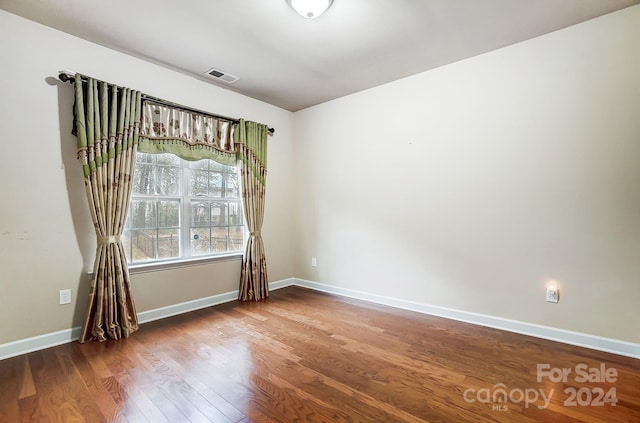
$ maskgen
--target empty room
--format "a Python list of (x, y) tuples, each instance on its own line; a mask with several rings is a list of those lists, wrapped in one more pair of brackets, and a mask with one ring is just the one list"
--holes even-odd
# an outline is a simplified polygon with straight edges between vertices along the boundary
[(0, 0), (0, 193), (0, 423), (69, 422), (640, 422), (640, 0), (188, 0), (184, 1)]

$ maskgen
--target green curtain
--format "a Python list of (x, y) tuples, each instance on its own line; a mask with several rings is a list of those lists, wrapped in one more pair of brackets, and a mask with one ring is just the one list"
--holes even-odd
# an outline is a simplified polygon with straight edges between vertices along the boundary
[(252, 300), (257, 301), (263, 300), (269, 296), (267, 269), (265, 253), (261, 231), (263, 223), (267, 165), (267, 137), (268, 127), (262, 124), (240, 120), (234, 131), (234, 140), (236, 144), (238, 160), (240, 167), (243, 205), (246, 223), (249, 233), (242, 264), (239, 294), (239, 300), (244, 301)]
[(142, 93), (89, 78), (84, 83), (81, 75), (75, 74), (75, 124), (78, 143), (78, 157), (82, 165), (88, 204), (97, 237), (96, 255), (89, 297), (89, 305), (80, 341), (115, 339), (125, 338), (139, 329), (135, 306), (131, 293), (130, 278), (123, 246), (120, 239), (128, 211), (139, 132)]

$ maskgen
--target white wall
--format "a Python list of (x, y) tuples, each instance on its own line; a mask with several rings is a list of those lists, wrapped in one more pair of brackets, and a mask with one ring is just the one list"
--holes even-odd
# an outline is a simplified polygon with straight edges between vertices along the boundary
[[(640, 5), (566, 29), (295, 113), (296, 234), (295, 276), (306, 279), (365, 292), (640, 343), (640, 81)], [(544, 302), (545, 285), (550, 278), (558, 281), (561, 299), (558, 305)], [(310, 267), (310, 257), (317, 257), (318, 267)]]
[[(3, 66), (0, 82), (0, 191), (2, 204), (0, 208), (0, 344), (82, 325), (88, 294), (87, 272), (93, 268), (95, 237), (87, 208), (81, 169), (76, 159), (76, 139), (70, 134), (72, 119), (73, 87), (56, 80), (58, 70), (67, 69), (140, 90), (148, 94), (215, 113), (258, 121), (274, 126), (277, 134), (269, 140), (269, 169), (264, 231), (270, 281), (292, 277), (292, 209), (281, 205), (291, 203), (292, 141), (292, 114), (284, 110), (214, 86), (48, 28), (0, 10), (0, 56)], [(134, 297), (140, 312), (238, 289), (240, 262), (236, 260), (176, 270), (132, 275)], [(58, 289), (72, 288), (73, 304), (58, 306)]]

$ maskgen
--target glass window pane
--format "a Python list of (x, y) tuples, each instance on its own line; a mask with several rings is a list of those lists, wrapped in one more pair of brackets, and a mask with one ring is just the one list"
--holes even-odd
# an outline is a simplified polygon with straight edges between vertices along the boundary
[(231, 168), (235, 169), (236, 168), (226, 165), (213, 161), (211, 161), (210, 168), (212, 170), (220, 172), (228, 172), (229, 170), (229, 168)]
[(209, 172), (200, 170), (196, 170), (191, 172), (190, 181), (190, 196), (207, 196), (208, 194)]
[(228, 251), (227, 243), (228, 241), (228, 227), (212, 227), (211, 232), (211, 248), (212, 252), (223, 252)]
[(154, 163), (154, 155), (149, 153), (144, 153), (138, 152), (136, 155), (136, 164), (141, 163)]
[(154, 200), (131, 200), (130, 215), (132, 227), (137, 229), (142, 228), (155, 228), (157, 224), (156, 221), (156, 205)]
[(205, 228), (192, 228), (190, 232), (191, 238), (191, 249), (192, 255), (201, 255), (210, 253), (210, 240), (209, 227)]
[(204, 159), (204, 160), (193, 161), (189, 162), (189, 166), (191, 169), (208, 170), (209, 168), (209, 160)]
[(242, 208), (240, 202), (228, 202), (228, 225), (243, 225), (243, 213)]
[(181, 169), (177, 167), (159, 166), (156, 171), (157, 178), (156, 185), (156, 193), (160, 195), (176, 195), (180, 194), (181, 180)]
[(179, 227), (180, 225), (179, 213), (180, 205), (179, 201), (158, 201), (158, 227), (163, 228), (172, 228)]
[(229, 229), (229, 251), (239, 251), (243, 250), (244, 246), (244, 226), (230, 226)]
[(131, 230), (131, 241), (132, 245), (133, 261), (144, 261), (156, 258), (156, 230)]
[(218, 172), (209, 172), (209, 191), (208, 195), (211, 197), (222, 197), (223, 174)]
[(234, 172), (225, 174), (227, 179), (226, 181), (225, 198), (240, 198), (240, 194), (238, 176), (236, 172)]
[(170, 165), (179, 167), (181, 162), (181, 159), (177, 156), (173, 154), (157, 154), (156, 157), (156, 163), (160, 165)]
[(153, 165), (141, 163), (137, 163), (134, 170), (133, 182), (132, 191), (133, 194), (146, 194), (148, 195), (155, 194), (155, 187), (156, 181), (154, 169)]
[(180, 257), (179, 245), (180, 247), (180, 233), (179, 229), (162, 229), (158, 231), (157, 243), (158, 241), (158, 258), (162, 259)]
[(211, 226), (220, 226), (227, 225), (227, 203), (223, 202), (211, 202)]
[(201, 227), (205, 226), (208, 227), (210, 223), (210, 208), (208, 203), (191, 203), (191, 227)]

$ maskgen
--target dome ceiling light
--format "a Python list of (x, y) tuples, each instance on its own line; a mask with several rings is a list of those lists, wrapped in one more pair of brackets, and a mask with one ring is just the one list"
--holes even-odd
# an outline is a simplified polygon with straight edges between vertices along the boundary
[(304, 17), (308, 19), (312, 19), (316, 18), (322, 14), (330, 7), (334, 0), (287, 0), (287, 3), (299, 14)]

